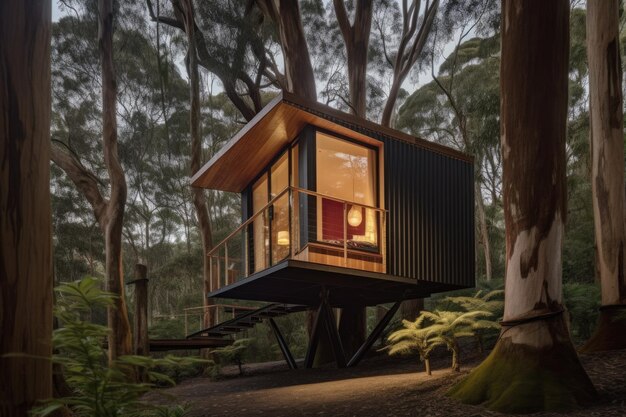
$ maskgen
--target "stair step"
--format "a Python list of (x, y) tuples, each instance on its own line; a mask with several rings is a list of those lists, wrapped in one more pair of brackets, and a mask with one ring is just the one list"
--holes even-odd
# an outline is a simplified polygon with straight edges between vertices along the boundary
[(188, 338), (203, 337), (222, 337), (233, 334), (252, 327), (268, 318), (280, 317), (290, 313), (307, 309), (307, 306), (278, 304), (269, 304), (256, 310), (249, 310), (237, 315), (233, 318), (225, 321), (214, 326), (189, 335)]
[(224, 323), (224, 325), (231, 327), (252, 328), (258, 324), (262, 323), (263, 320), (259, 321), (243, 321), (242, 319), (242, 321), (230, 323)]

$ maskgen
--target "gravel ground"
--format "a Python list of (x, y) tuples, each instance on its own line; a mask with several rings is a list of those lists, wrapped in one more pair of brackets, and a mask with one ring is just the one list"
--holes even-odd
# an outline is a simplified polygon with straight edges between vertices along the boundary
[[(375, 417), (384, 416), (455, 417), (504, 416), (499, 413), (491, 412), (480, 407), (463, 405), (444, 396), (447, 390), (481, 361), (481, 357), (469, 358), (460, 374), (449, 372), (449, 358), (436, 359), (433, 364), (434, 371), (431, 377), (426, 376), (421, 365), (414, 360), (376, 357), (363, 361), (357, 368), (339, 369), (335, 368), (287, 370), (283, 363), (256, 364), (244, 366), (245, 375), (237, 378), (235, 368), (224, 368), (224, 378), (216, 381), (205, 378), (196, 378), (185, 381), (175, 387), (150, 393), (146, 400), (159, 402), (170, 400), (178, 404), (187, 403), (191, 406), (191, 417), (220, 416), (322, 416), (345, 417), (352, 416)], [(600, 401), (592, 407), (571, 412), (567, 416), (601, 417), (626, 416), (626, 350), (581, 356), (581, 360), (600, 394)], [(531, 416), (542, 417), (555, 416), (559, 414), (539, 413)]]

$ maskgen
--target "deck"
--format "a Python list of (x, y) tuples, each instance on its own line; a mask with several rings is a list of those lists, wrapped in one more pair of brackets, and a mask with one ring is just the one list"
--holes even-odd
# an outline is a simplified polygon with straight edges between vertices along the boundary
[(333, 307), (343, 307), (351, 305), (369, 306), (407, 299), (424, 298), (434, 292), (458, 289), (447, 285), (388, 275), (381, 273), (320, 264), (292, 259), (287, 259), (267, 269), (260, 271), (210, 293), (208, 297), (247, 300), (259, 300), (278, 303), (299, 304), (314, 307), (319, 305), (322, 289), (328, 290), (328, 302)]

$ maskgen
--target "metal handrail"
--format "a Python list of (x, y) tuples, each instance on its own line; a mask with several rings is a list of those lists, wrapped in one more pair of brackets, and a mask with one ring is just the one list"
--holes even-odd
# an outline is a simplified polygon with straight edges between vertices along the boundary
[(225, 243), (242, 230), (249, 225), (268, 208), (274, 204), (277, 200), (287, 193), (292, 194), (293, 191), (327, 199), (345, 204), (349, 204), (368, 209), (374, 210), (378, 212), (387, 213), (387, 210), (377, 207), (366, 205), (351, 201), (341, 199), (325, 194), (297, 187), (291, 186), (287, 187), (272, 199), (264, 206), (239, 226), (219, 243), (212, 248), (207, 254), (207, 256), (211, 256), (215, 251), (222, 247)]
[(286, 193), (290, 191), (291, 187), (287, 187), (276, 196), (270, 200), (267, 204), (256, 213), (239, 226), (218, 244), (211, 249), (207, 254), (207, 256), (210, 256), (224, 244), (243, 229), (245, 227), (249, 225), (262, 213), (268, 208), (273, 205), (276, 201)]
[(319, 193), (315, 191), (300, 188), (296, 187), (287, 187), (297, 192), (301, 192), (307, 194), (315, 196), (320, 197), (342, 203), (345, 203), (368, 209), (374, 210), (380, 212), (388, 212), (388, 210), (378, 207), (371, 206), (347, 200), (343, 200), (323, 193)]
[[(218, 244), (207, 253), (211, 263), (211, 291), (214, 291), (212, 283), (216, 282), (218, 290), (223, 286), (227, 286), (243, 277), (249, 276), (248, 266), (242, 271), (230, 267), (229, 248), (231, 239), (243, 232), (245, 236), (249, 232), (246, 228), (252, 224), (269, 209), (287, 194), (289, 210), (288, 218), (290, 238), (289, 243), (289, 253), (286, 258), (294, 257), (304, 248), (299, 248), (296, 242), (300, 239), (292, 235), (294, 224), (297, 230), (298, 219), (295, 210), (297, 193), (301, 193), (306, 196), (311, 196), (340, 203), (343, 207), (342, 219), (343, 248), (343, 257), (345, 265), (348, 266), (349, 252), (348, 225), (347, 219), (349, 206), (359, 207), (376, 212), (376, 218), (380, 220), (377, 239), (383, 238), (382, 246), (379, 239), (377, 242), (377, 253), (383, 254), (383, 266), (384, 264), (384, 237), (386, 225), (386, 218), (388, 211), (382, 208), (376, 207), (342, 199), (314, 191), (295, 187), (286, 187), (266, 204), (249, 218), (240, 225)], [(244, 249), (242, 253), (234, 257), (243, 265), (248, 265), (250, 253), (248, 249)], [(275, 263), (270, 252), (269, 266)], [(225, 280), (222, 284), (222, 273)], [(263, 257), (268, 255), (265, 251)], [(301, 233), (296, 230), (296, 234)], [(236, 275), (232, 276), (233, 271)]]

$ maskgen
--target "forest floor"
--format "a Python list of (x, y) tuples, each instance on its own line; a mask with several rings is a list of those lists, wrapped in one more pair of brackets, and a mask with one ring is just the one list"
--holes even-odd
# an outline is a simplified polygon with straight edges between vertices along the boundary
[[(171, 401), (178, 404), (190, 404), (190, 416), (198, 417), (219, 416), (281, 416), (380, 417), (384, 416), (455, 417), (504, 416), (477, 406), (463, 405), (445, 396), (445, 392), (483, 359), (475, 355), (466, 360), (461, 373), (454, 373), (449, 370), (450, 358), (435, 359), (433, 365), (433, 374), (430, 378), (423, 371), (423, 366), (416, 360), (390, 358), (378, 356), (364, 360), (358, 367), (347, 369), (330, 368), (289, 370), (282, 362), (244, 365), (244, 376), (237, 376), (236, 367), (224, 367), (222, 379), (196, 378), (187, 380), (175, 387), (153, 392), (146, 399), (151, 402)], [(600, 395), (599, 403), (592, 407), (569, 412), (567, 416), (588, 417), (626, 417), (626, 350), (589, 355), (581, 355), (581, 361), (595, 385)], [(530, 415), (537, 417), (556, 416), (560, 414), (541, 413)]]

